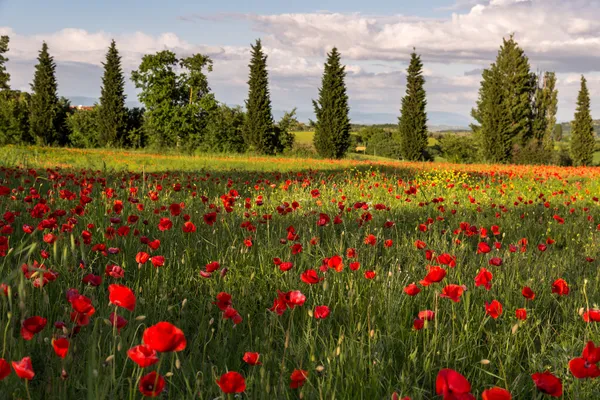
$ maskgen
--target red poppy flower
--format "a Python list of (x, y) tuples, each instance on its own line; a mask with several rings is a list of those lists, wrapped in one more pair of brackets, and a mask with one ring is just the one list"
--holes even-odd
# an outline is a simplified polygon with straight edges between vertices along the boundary
[(109, 299), (110, 303), (115, 305), (126, 309), (130, 311), (134, 310), (136, 303), (136, 298), (132, 290), (126, 286), (122, 285), (115, 284), (111, 284), (108, 288), (109, 292)]
[(535, 384), (538, 390), (543, 393), (547, 394), (553, 397), (561, 397), (563, 393), (563, 389), (561, 380), (548, 371), (541, 373), (535, 373), (531, 375), (531, 377)]
[(486, 302), (485, 305), (486, 314), (495, 319), (502, 315), (503, 310), (502, 308), (502, 304), (496, 300), (494, 300), (490, 303)]
[(37, 316), (33, 316), (24, 320), (22, 323), (21, 332), (20, 330), (21, 335), (25, 340), (29, 340), (33, 339), (34, 335), (38, 333), (43, 330), (47, 323), (47, 319), (42, 317)]
[(87, 274), (82, 280), (83, 283), (92, 286), (96, 287), (101, 285), (102, 281), (102, 277), (92, 274)]
[(569, 293), (569, 288), (567, 283), (564, 279), (558, 278), (552, 285), (552, 293), (558, 294), (560, 296), (568, 295)]
[(216, 382), (222, 391), (227, 394), (232, 393), (241, 393), (245, 391), (246, 385), (244, 377), (239, 373), (234, 371), (230, 371), (222, 375)]
[(364, 275), (366, 279), (370, 280), (375, 278), (376, 276), (376, 272), (371, 270), (367, 271), (365, 271)]
[(404, 292), (408, 295), (410, 296), (414, 296), (418, 294), (421, 290), (420, 289), (416, 284), (412, 283), (411, 283), (404, 288)]
[(584, 312), (583, 316), (582, 316), (585, 322), (600, 322), (600, 310), (596, 309), (591, 309), (585, 312)]
[(177, 352), (185, 349), (187, 343), (183, 332), (178, 328), (168, 322), (160, 322), (146, 329), (143, 334), (143, 340), (146, 345), (158, 352), (169, 352), (173, 351)]
[(447, 273), (445, 269), (439, 266), (428, 266), (428, 274), (424, 278), (424, 279), (420, 281), (421, 285), (426, 286), (439, 282), (444, 279)]
[(478, 245), (477, 254), (486, 254), (490, 252), (491, 251), (491, 247), (485, 242), (480, 242)]
[(535, 294), (532, 290), (531, 288), (526, 286), (527, 287), (523, 287), (522, 291), (522, 295), (528, 300), (534, 300), (535, 296)]
[(308, 371), (304, 370), (295, 369), (291, 374), (290, 379), (291, 380), (290, 384), (290, 388), (295, 389), (300, 387), (303, 386), (308, 376)]
[(418, 314), (418, 318), (427, 321), (431, 321), (434, 319), (435, 315), (435, 314), (433, 311), (429, 310), (423, 310), (425, 311), (420, 311)]
[(482, 396), (482, 400), (512, 400), (512, 397), (509, 391), (505, 389), (497, 387), (493, 387), (495, 388), (488, 389), (483, 391)]
[(153, 250), (157, 250), (160, 246), (161, 243), (159, 239), (156, 239), (147, 243), (149, 247)]
[(329, 307), (325, 305), (320, 305), (322, 306), (316, 306), (314, 311), (314, 315), (315, 319), (324, 319), (328, 317), (330, 313), (330, 311)]
[(419, 318), (415, 318), (413, 322), (413, 327), (415, 330), (419, 330), (423, 329), (424, 325), (424, 320)]
[(150, 256), (148, 253), (144, 252), (138, 252), (136, 256), (136, 262), (139, 264), (144, 264), (149, 260)]
[(164, 266), (165, 260), (164, 256), (154, 256), (151, 258), (151, 262), (155, 268), (159, 267)]
[(125, 318), (120, 315), (116, 314), (113, 311), (109, 316), (109, 322), (110, 322), (112, 326), (116, 326), (118, 333), (124, 327), (128, 324), (128, 322)]
[(356, 270), (360, 269), (360, 262), (354, 261), (356, 262), (351, 262), (349, 265), (350, 270), (354, 271), (358, 271)]
[(500, 266), (504, 263), (503, 262), (502, 258), (498, 257), (494, 257), (490, 259), (488, 263), (493, 266)]
[(188, 221), (186, 222), (185, 222), (182, 228), (183, 232), (186, 233), (191, 233), (196, 232), (196, 227), (192, 222)]
[(317, 271), (313, 270), (315, 269), (305, 270), (301, 275), (301, 280), (306, 283), (309, 284), (315, 284), (319, 282), (324, 279), (319, 277)]
[(57, 356), (61, 358), (65, 358), (68, 352), (69, 348), (69, 343), (68, 339), (64, 338), (60, 338), (58, 339), (54, 339), (52, 340), (52, 344), (54, 351)]
[(293, 268), (293, 263), (291, 262), (283, 262), (279, 264), (279, 269), (284, 272), (285, 272)]
[(479, 273), (478, 274), (475, 278), (475, 284), (477, 287), (482, 286), (484, 286), (486, 290), (490, 290), (492, 285), (491, 281), (493, 277), (493, 275), (490, 271), (485, 268), (481, 268)]
[(569, 367), (573, 375), (578, 379), (593, 378), (600, 376), (600, 370), (596, 365), (600, 360), (600, 348), (597, 348), (591, 340), (586, 345), (582, 353), (582, 357), (573, 359), (569, 363)]
[(9, 363), (4, 359), (2, 358), (0, 358), (0, 381), (1, 381), (10, 375), (11, 371)]
[(547, 250), (547, 246), (544, 244), (539, 244), (538, 246), (538, 250), (541, 252), (545, 252)]
[(439, 296), (443, 298), (448, 298), (455, 302), (459, 302), (462, 295), (465, 289), (465, 287), (460, 285), (450, 284), (443, 288), (442, 292)]
[(420, 240), (416, 240), (414, 244), (417, 249), (421, 250), (427, 247), (426, 243), (425, 242)]
[(243, 357), (243, 361), (244, 361), (248, 364), (254, 366), (258, 365), (262, 365), (262, 363), (258, 361), (260, 356), (261, 355), (257, 352), (246, 352)]
[(125, 271), (119, 266), (111, 264), (108, 264), (105, 269), (105, 272), (106, 276), (109, 276), (116, 279), (120, 279), (124, 277), (124, 275)]
[(217, 218), (217, 213), (215, 212), (210, 212), (212, 213), (208, 213), (203, 216), (204, 221), (207, 225), (211, 226), (216, 222)]
[(437, 259), (438, 262), (444, 265), (447, 265), (453, 268), (456, 266), (456, 257), (446, 253), (445, 253), (438, 256)]
[(370, 234), (364, 239), (364, 243), (368, 245), (375, 246), (377, 241), (377, 237), (372, 234)]
[(35, 375), (32, 365), (30, 357), (25, 357), (21, 360), (16, 362), (14, 361), (12, 362), (12, 366), (15, 372), (19, 378), (28, 380), (32, 380)]
[(172, 221), (168, 218), (161, 218), (158, 225), (158, 229), (161, 231), (171, 230), (169, 229), (171, 229), (173, 225)]
[(206, 272), (211, 273), (219, 269), (220, 267), (220, 263), (215, 261), (216, 262), (211, 262), (205, 265)]
[(158, 356), (156, 351), (146, 345), (142, 344), (134, 347), (128, 350), (127, 353), (128, 357), (140, 367), (143, 368), (156, 364), (159, 360)]
[(527, 316), (527, 312), (525, 308), (518, 308), (520, 309), (516, 309), (515, 314), (516, 318), (520, 320), (526, 320)]
[(144, 396), (149, 397), (155, 397), (159, 395), (164, 389), (165, 385), (165, 381), (163, 377), (158, 374), (154, 370), (152, 372), (142, 377), (139, 384), (139, 390)]
[(338, 255), (334, 255), (327, 261), (327, 265), (329, 268), (333, 268), (337, 272), (341, 272), (343, 268), (343, 262), (342, 258)]
[(231, 296), (231, 295), (225, 292), (221, 292), (217, 294), (216, 298), (217, 302), (213, 302), (221, 311), (225, 311), (226, 309), (232, 305)]
[(443, 400), (449, 400), (462, 399), (466, 400), (470, 399), (475, 400), (475, 397), (470, 393), (471, 385), (465, 377), (459, 373), (451, 369), (442, 369), (438, 374), (436, 380), (436, 394), (443, 396)]

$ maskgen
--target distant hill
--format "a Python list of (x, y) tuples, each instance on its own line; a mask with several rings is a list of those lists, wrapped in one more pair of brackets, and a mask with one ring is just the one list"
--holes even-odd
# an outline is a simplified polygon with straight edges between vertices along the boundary
[[(571, 122), (562, 122), (563, 135), (569, 136), (571, 133)], [(595, 120), (593, 121), (594, 125), (594, 129), (597, 136), (600, 136), (600, 120)]]
[[(471, 122), (469, 118), (459, 114), (447, 112), (432, 111), (428, 113), (428, 123), (429, 129), (433, 132), (444, 130), (470, 130), (469, 126)], [(389, 124), (397, 126), (399, 115), (388, 113), (367, 113), (351, 110), (350, 114), (352, 125), (385, 125)], [(297, 111), (296, 115), (299, 121), (307, 123), (310, 119), (315, 120), (314, 112)], [(284, 110), (274, 110), (273, 113), (275, 120), (279, 120), (284, 114)]]

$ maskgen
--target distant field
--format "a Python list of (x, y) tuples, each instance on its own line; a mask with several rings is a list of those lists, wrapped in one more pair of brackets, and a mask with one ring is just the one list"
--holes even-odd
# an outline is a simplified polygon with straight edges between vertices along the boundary
[(314, 131), (302, 131), (300, 132), (293, 132), (295, 136), (296, 140), (296, 143), (304, 145), (312, 145), (314, 133)]

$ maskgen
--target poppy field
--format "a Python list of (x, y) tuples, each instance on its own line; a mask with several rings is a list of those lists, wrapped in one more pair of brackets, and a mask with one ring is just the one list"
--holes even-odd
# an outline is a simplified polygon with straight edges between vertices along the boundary
[[(25, 161), (14, 159), (0, 167), (0, 399), (140, 399), (146, 397), (169, 399), (261, 398), (278, 399), (543, 399), (548, 398), (595, 399), (600, 389), (600, 229), (600, 168), (576, 168), (276, 159), (267, 157), (243, 159), (181, 157), (148, 167), (143, 163), (146, 155), (106, 152), (104, 168), (86, 168), (84, 164), (101, 153), (75, 154), (66, 149)], [(127, 162), (130, 168), (117, 168), (118, 162)]]

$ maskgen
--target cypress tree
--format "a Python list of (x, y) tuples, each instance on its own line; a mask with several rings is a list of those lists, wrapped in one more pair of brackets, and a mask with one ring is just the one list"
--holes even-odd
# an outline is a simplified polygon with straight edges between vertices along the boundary
[(503, 111), (502, 105), (503, 99), (503, 91), (501, 79), (497, 66), (493, 63), (490, 68), (483, 71), (482, 80), (477, 108), (472, 111), (472, 117), (481, 125), (472, 127), (480, 144), (481, 153), (481, 157), (488, 162), (497, 163), (505, 162), (510, 159), (512, 147), (512, 142), (510, 137), (505, 131), (507, 124), (507, 115)]
[(472, 111), (472, 115), (479, 124), (473, 128), (478, 135), (483, 147), (482, 152), (485, 159), (492, 162), (506, 163), (511, 161), (512, 151), (513, 146), (523, 146), (533, 137), (532, 122), (533, 113), (532, 104), (535, 94), (535, 74), (531, 74), (528, 58), (512, 36), (508, 40), (504, 39), (497, 56), (496, 62), (483, 73), (477, 108)]
[(115, 41), (113, 39), (106, 55), (106, 60), (103, 64), (104, 68), (104, 74), (102, 80), (101, 96), (97, 114), (98, 140), (98, 146), (109, 146), (123, 143), (127, 121), (127, 110), (125, 104), (126, 97), (124, 87), (125, 81), (121, 65), (121, 58), (117, 49)]
[(345, 68), (341, 63), (341, 56), (335, 46), (328, 55), (328, 59), (324, 66), (324, 72), (318, 100), (313, 102), (316, 118), (315, 131), (313, 142), (317, 151), (322, 157), (336, 159), (344, 157), (350, 145), (350, 127), (348, 97), (344, 80), (346, 75)]
[(509, 40), (504, 39), (498, 55), (496, 64), (500, 74), (503, 91), (503, 102), (502, 106), (507, 116), (506, 126), (504, 130), (511, 140), (513, 144), (524, 145), (532, 136), (532, 100), (535, 93), (535, 74), (531, 73), (529, 62), (528, 58), (511, 35)]
[(245, 141), (250, 148), (260, 153), (267, 154), (273, 154), (278, 146), (276, 142), (277, 138), (275, 133), (268, 82), (268, 73), (266, 67), (267, 57), (263, 51), (260, 39), (252, 46), (251, 59), (249, 66), (250, 70), (248, 85), (249, 85), (248, 99), (246, 101), (246, 107), (247, 111), (243, 129), (243, 136)]
[(7, 71), (5, 65), (8, 60), (4, 55), (9, 49), (8, 45), (9, 45), (9, 36), (0, 36), (0, 90), (6, 90), (10, 89), (9, 84), (10, 76)]
[(578, 97), (575, 118), (572, 123), (571, 154), (573, 161), (575, 165), (591, 165), (593, 159), (593, 155), (595, 142), (593, 124), (590, 108), (590, 98), (586, 80), (583, 75), (581, 78), (581, 86)]
[(532, 132), (534, 140), (547, 149), (552, 149), (553, 137), (553, 133), (556, 122), (556, 118), (558, 99), (558, 92), (556, 89), (556, 76), (554, 72), (547, 72), (543, 75), (541, 88), (537, 83), (535, 87), (536, 91), (533, 109)]
[(56, 124), (59, 122), (57, 116), (59, 106), (57, 92), (57, 84), (55, 74), (55, 64), (52, 56), (48, 55), (48, 45), (44, 42), (38, 57), (38, 63), (35, 67), (35, 73), (33, 82), (31, 86), (32, 91), (30, 111), (30, 129), (31, 135), (37, 144), (45, 145), (54, 144), (57, 134)]
[(427, 135), (426, 94), (424, 87), (425, 81), (423, 74), (423, 65), (419, 56), (413, 51), (407, 73), (407, 78), (406, 95), (402, 98), (401, 115), (399, 119), (399, 138), (401, 153), (403, 158), (411, 161), (424, 159), (428, 141)]

